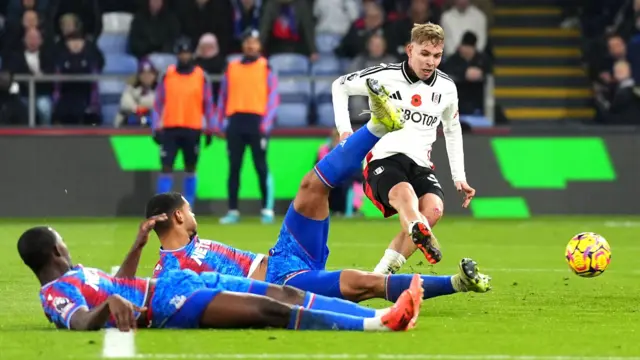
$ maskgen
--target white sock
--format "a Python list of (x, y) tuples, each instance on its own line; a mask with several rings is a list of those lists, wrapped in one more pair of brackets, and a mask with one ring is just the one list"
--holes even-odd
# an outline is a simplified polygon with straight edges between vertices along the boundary
[(266, 208), (261, 210), (261, 214), (267, 216), (274, 216), (274, 211), (271, 209), (266, 209)]
[(392, 308), (387, 308), (383, 309), (379, 309), (375, 310), (375, 317), (381, 317), (387, 314), (391, 309)]
[(376, 317), (374, 318), (364, 318), (363, 329), (365, 331), (391, 331), (391, 329), (385, 326), (382, 322), (381, 317)]
[(227, 214), (229, 215), (233, 215), (238, 216), (240, 215), (240, 212), (237, 210), (229, 210)]
[(451, 277), (452, 288), (453, 287), (455, 291), (460, 292), (467, 292), (468, 290), (466, 286), (461, 279), (459, 274), (456, 274)]
[(374, 135), (380, 138), (387, 134), (388, 130), (383, 124), (375, 123), (370, 120), (366, 123), (366, 125), (367, 129)]
[(397, 272), (403, 265), (406, 261), (406, 258), (401, 254), (391, 249), (386, 249), (384, 255), (378, 264), (375, 268), (373, 272), (379, 274), (387, 275), (388, 274)]

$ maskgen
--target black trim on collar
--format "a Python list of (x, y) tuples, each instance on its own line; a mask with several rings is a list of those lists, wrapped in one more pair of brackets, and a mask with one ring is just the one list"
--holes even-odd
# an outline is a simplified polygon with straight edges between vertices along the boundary
[(432, 76), (425, 80), (421, 80), (411, 68), (408, 64), (408, 61), (403, 61), (401, 70), (404, 77), (406, 81), (412, 84), (416, 82), (421, 81), (427, 85), (432, 86), (435, 84), (437, 76), (437, 70), (434, 70)]

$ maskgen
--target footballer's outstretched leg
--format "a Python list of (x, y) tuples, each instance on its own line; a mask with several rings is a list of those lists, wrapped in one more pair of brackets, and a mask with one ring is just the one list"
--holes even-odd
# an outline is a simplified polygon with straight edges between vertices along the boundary
[[(433, 232), (430, 237), (419, 236), (414, 236), (405, 230), (403, 230), (394, 237), (385, 252), (379, 263), (375, 267), (374, 272), (382, 274), (396, 273), (404, 264), (409, 257), (419, 248), (427, 258), (430, 252), (436, 253), (440, 253), (440, 246)], [(434, 227), (443, 215), (444, 204), (442, 200), (438, 195), (431, 193), (427, 193), (420, 197), (419, 202), (419, 211), (426, 219), (430, 228)]]
[[(355, 331), (403, 331), (413, 327), (420, 310), (420, 299), (408, 289), (399, 298), (392, 308), (384, 315), (372, 318), (366, 318), (325, 311), (304, 309), (300, 306), (287, 304), (264, 296), (226, 292), (222, 292), (212, 297), (202, 312), (200, 318), (200, 327), (207, 328), (281, 328), (293, 330), (332, 330)], [(191, 304), (185, 303), (183, 309), (189, 309)]]
[[(387, 275), (350, 269), (338, 271), (327, 271), (321, 270), (309, 271), (295, 275), (287, 281), (288, 285), (314, 293), (328, 296), (341, 298), (355, 302), (359, 302), (374, 298), (381, 298), (394, 302), (403, 291), (410, 288), (413, 275), (409, 274), (393, 274)], [(458, 275), (420, 275), (421, 280), (422, 294), (424, 299), (453, 294), (460, 292), (488, 292), (491, 288), (491, 277), (480, 273), (475, 261), (465, 258), (460, 262)]]

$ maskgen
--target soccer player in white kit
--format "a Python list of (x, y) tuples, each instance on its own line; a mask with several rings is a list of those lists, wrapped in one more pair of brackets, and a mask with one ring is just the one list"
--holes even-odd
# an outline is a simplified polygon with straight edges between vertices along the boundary
[[(348, 105), (349, 95), (367, 95), (366, 78), (375, 78), (385, 89), (384, 99), (400, 110), (405, 125), (403, 129), (384, 136), (367, 156), (364, 172), (366, 195), (386, 217), (399, 213), (402, 230), (392, 241), (374, 272), (387, 274), (396, 272), (417, 249), (421, 250), (429, 262), (434, 264), (440, 261), (442, 256), (438, 243), (431, 230), (442, 216), (444, 194), (434, 172), (434, 167), (430, 159), (432, 144), (436, 141), (438, 124), (442, 123), (453, 180), (458, 191), (463, 192), (465, 196), (462, 206), (467, 208), (476, 191), (466, 182), (462, 135), (459, 119), (457, 90), (454, 82), (444, 73), (437, 69), (442, 59), (444, 40), (444, 31), (438, 24), (415, 24), (411, 33), (411, 42), (405, 47), (409, 60), (399, 64), (383, 64), (342, 76), (332, 84), (333, 103), (337, 128), (343, 139), (352, 134)], [(375, 105), (375, 99), (370, 99), (370, 105)]]

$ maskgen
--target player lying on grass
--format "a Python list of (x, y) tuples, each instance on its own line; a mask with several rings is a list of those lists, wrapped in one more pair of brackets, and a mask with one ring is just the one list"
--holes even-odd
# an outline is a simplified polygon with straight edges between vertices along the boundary
[(464, 165), (463, 142), (458, 111), (458, 97), (455, 83), (444, 73), (436, 69), (443, 58), (444, 30), (436, 24), (415, 24), (411, 32), (411, 41), (406, 48), (408, 60), (399, 64), (382, 64), (340, 77), (332, 84), (332, 95), (336, 124), (342, 140), (352, 133), (348, 106), (349, 96), (368, 94), (366, 80), (373, 77), (394, 94), (391, 99), (387, 93), (377, 95), (402, 110), (404, 129), (384, 136), (367, 157), (367, 164), (364, 170), (364, 189), (367, 196), (387, 218), (398, 212), (402, 231), (394, 238), (374, 271), (382, 274), (395, 273), (418, 248), (432, 264), (439, 262), (442, 256), (439, 245), (431, 230), (442, 216), (444, 208), (444, 194), (435, 174), (433, 164), (430, 160), (432, 145), (437, 139), (438, 125), (442, 124), (452, 176), (457, 190), (466, 194), (462, 207), (467, 207), (475, 194), (475, 190), (467, 184)]
[[(208, 272), (199, 275), (189, 270), (169, 271), (160, 279), (122, 277), (122, 272), (112, 276), (100, 270), (72, 264), (69, 252), (60, 235), (50, 227), (35, 227), (24, 232), (18, 241), (18, 251), (24, 263), (32, 269), (41, 284), (40, 299), (47, 318), (59, 328), (78, 330), (95, 330), (105, 327), (118, 327), (122, 332), (138, 327), (171, 328), (262, 328), (267, 327), (300, 330), (395, 331), (406, 330), (415, 326), (422, 298), (421, 278), (414, 275), (409, 290), (403, 292), (393, 307), (376, 311), (347, 301), (320, 296), (288, 287), (277, 286), (254, 280)], [(156, 220), (166, 220), (165, 214), (148, 220), (142, 225), (135, 247), (140, 249), (146, 242)]]
[[(267, 255), (256, 254), (208, 240), (199, 239), (196, 235), (197, 224), (189, 204), (177, 193), (158, 194), (148, 202), (146, 212), (148, 217), (163, 213), (169, 214), (169, 221), (157, 225), (155, 229), (162, 244), (159, 261), (153, 274), (161, 277), (163, 271), (180, 268), (193, 270), (199, 273), (213, 271), (260, 280), (279, 285), (290, 285), (300, 289), (331, 297), (346, 299), (357, 302), (372, 298), (384, 298), (393, 302), (409, 287), (412, 275), (383, 275), (354, 270), (326, 271), (325, 267), (329, 254), (327, 243), (329, 227), (329, 214), (328, 197), (332, 184), (338, 184), (359, 167), (366, 153), (390, 130), (395, 130), (401, 126), (397, 117), (388, 117), (395, 110), (383, 101), (367, 124), (350, 137), (347, 141), (336, 147), (325, 157), (303, 178), (298, 192), (285, 216), (276, 244)], [(426, 298), (466, 291), (485, 292), (490, 289), (490, 277), (479, 273), (475, 262), (469, 259), (463, 259), (460, 264), (460, 273), (452, 276), (422, 276)], [(368, 86), (372, 94), (378, 94), (383, 90), (370, 81)], [(139, 252), (130, 260), (137, 264)], [(386, 125), (380, 118), (390, 118)]]

